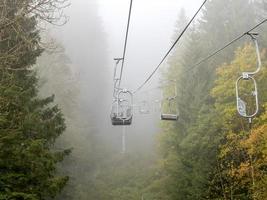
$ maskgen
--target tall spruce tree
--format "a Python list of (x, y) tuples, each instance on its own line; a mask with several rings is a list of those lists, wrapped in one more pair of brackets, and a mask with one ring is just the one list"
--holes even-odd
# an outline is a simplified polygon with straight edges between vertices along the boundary
[(32, 1), (4, 1), (0, 7), (1, 18), (0, 47), (0, 135), (0, 199), (29, 199), (33, 200), (46, 199), (54, 196), (63, 188), (67, 181), (68, 177), (56, 175), (56, 164), (63, 160), (64, 156), (69, 154), (69, 150), (57, 150), (52, 147), (57, 137), (62, 134), (65, 129), (65, 125), (63, 117), (59, 108), (53, 104), (54, 95), (43, 99), (38, 98), (38, 80), (32, 67), (36, 60), (43, 50), (40, 45), (40, 38), (37, 26), (38, 20), (41, 19), (53, 21), (53, 17), (48, 15), (64, 1)]

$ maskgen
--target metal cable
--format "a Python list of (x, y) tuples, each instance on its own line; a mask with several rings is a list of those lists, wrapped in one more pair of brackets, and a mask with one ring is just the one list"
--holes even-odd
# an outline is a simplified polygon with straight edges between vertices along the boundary
[(187, 73), (191, 71), (199, 66), (203, 63), (219, 53), (228, 47), (232, 44), (236, 42), (245, 36), (249, 33), (257, 28), (263, 24), (267, 22), (267, 19), (265, 19), (244, 33), (241, 34), (237, 37), (228, 43), (224, 46), (215, 51), (207, 56), (203, 59), (198, 62), (190, 67), (185, 73)]
[(184, 34), (195, 18), (201, 10), (202, 8), (208, 0), (205, 0), (197, 11), (189, 22), (180, 34), (176, 40), (168, 51), (157, 66), (154, 70), (144, 82), (132, 93), (135, 93), (142, 89), (149, 81), (157, 71), (165, 60), (176, 45), (180, 40), (181, 38)]
[(122, 77), (125, 60), (125, 57), (127, 48), (127, 44), (128, 40), (129, 29), (131, 17), (132, 6), (133, 0), (131, 0), (130, 3), (130, 5), (128, 17), (127, 27), (125, 39), (124, 48), (122, 60), (121, 73), (120, 71), (119, 87), (120, 87)]
[[(263, 24), (267, 22), (267, 19), (265, 19), (244, 33), (240, 34), (241, 35), (237, 37), (230, 42), (228, 43), (224, 46), (215, 51), (207, 56), (203, 59), (198, 62), (190, 67), (185, 73), (187, 73), (198, 67), (203, 63), (216, 55), (228, 47), (232, 44), (236, 42), (245, 36), (249, 34), (249, 33), (257, 28)], [(146, 91), (149, 91), (155, 89), (160, 89), (160, 87), (155, 87), (157, 88), (153, 88)], [(135, 93), (139, 91), (140, 90), (136, 90)]]

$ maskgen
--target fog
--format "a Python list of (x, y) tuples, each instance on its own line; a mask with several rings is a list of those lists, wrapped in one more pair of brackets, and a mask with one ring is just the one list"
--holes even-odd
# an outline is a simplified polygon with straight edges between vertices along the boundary
[[(202, 2), (201, 0), (189, 1), (184, 0), (180, 1), (170, 0), (166, 1), (156, 0), (157, 1), (149, 0), (137, 0), (133, 2), (131, 23), (127, 54), (125, 62), (125, 72), (123, 81), (126, 87), (129, 88), (136, 89), (147, 77), (154, 69), (171, 45), (171, 37), (173, 36), (179, 11), (184, 8), (186, 11), (189, 18), (199, 7)], [(122, 55), (128, 11), (129, 7), (129, 1), (121, 0), (112, 1), (104, 0), (99, 0), (97, 5), (99, 6), (99, 16), (101, 17), (104, 29), (107, 34), (108, 47), (109, 51), (109, 61), (112, 61), (112, 58), (117, 56)], [(157, 77), (153, 80), (157, 81)]]
[[(267, 199), (266, 185), (267, 181), (266, 161), (267, 155), (267, 67), (267, 33), (267, 1), (263, 0), (22, 0), (12, 1), (4, 0), (0, 5), (0, 146), (0, 199), (112, 200), (235, 199)], [(126, 26), (130, 24), (126, 51), (124, 56)], [(130, 4), (132, 5), (131, 22), (127, 24)], [(124, 64), (122, 75), (120, 66), (122, 59)]]
[[(50, 31), (55, 38), (64, 46), (67, 55), (70, 59), (72, 63), (72, 72), (76, 77), (80, 91), (78, 103), (80, 119), (89, 127), (85, 135), (83, 140), (89, 140), (83, 144), (74, 144), (74, 155), (82, 157), (90, 156), (89, 151), (94, 151), (93, 154), (99, 154), (99, 148), (104, 149), (108, 152), (120, 155), (122, 151), (122, 139), (123, 127), (115, 127), (111, 125), (110, 118), (110, 111), (112, 100), (113, 86), (113, 82), (114, 57), (121, 57), (123, 49), (129, 5), (129, 1), (121, 0), (101, 0), (97, 1), (89, 0), (75, 0), (65, 11), (69, 18), (68, 23), (61, 27), (53, 27)], [(131, 90), (135, 90), (147, 77), (155, 68), (171, 45), (175, 29), (175, 25), (179, 11), (184, 8), (190, 17), (200, 5), (201, 0), (187, 1), (182, 1), (168, 0), (170, 1), (135, 0), (133, 4), (128, 43), (122, 82), (122, 87)], [(125, 128), (126, 135), (125, 144), (125, 156), (128, 157), (131, 153), (138, 152), (144, 155), (155, 154), (155, 139), (160, 130), (159, 127), (160, 115), (159, 104), (154, 101), (160, 98), (160, 91), (151, 88), (158, 87), (158, 82), (160, 78), (160, 70), (144, 89), (145, 92), (142, 91), (135, 96), (134, 101), (135, 109), (134, 113), (133, 124)], [(76, 186), (84, 182), (93, 181), (99, 171), (99, 167), (91, 167), (99, 164), (97, 163), (80, 163), (79, 158), (76, 164), (67, 171), (71, 171), (70, 175), (71, 180), (75, 180)], [(145, 115), (140, 114), (137, 106), (142, 100), (147, 100), (151, 108), (150, 113)], [(80, 177), (83, 175), (76, 172), (72, 170), (84, 169), (90, 169), (88, 177)], [(92, 144), (90, 135), (94, 135), (101, 141), (97, 144)], [(93, 162), (106, 162), (107, 159), (104, 154), (99, 158), (93, 160)], [(90, 150), (89, 145), (99, 145), (102, 147), (96, 147)], [(166, 70), (166, 64), (164, 64), (161, 70)], [(82, 190), (86, 193), (85, 184)], [(84, 155), (76, 155), (82, 152), (84, 152)], [(80, 149), (77, 153), (75, 147)], [(82, 199), (88, 199), (87, 195)]]
[[(0, 199), (65, 200), (176, 200), (233, 199), (267, 199), (267, 159), (267, 67), (267, 0), (18, 0), (14, 1), (4, 0), (0, 4), (0, 190)], [(129, 7), (131, 12), (129, 24)]]
[[(80, 93), (78, 97), (78, 115), (76, 120), (80, 120), (86, 130), (82, 135), (72, 132), (64, 136), (68, 138), (83, 137), (65, 144), (65, 146), (74, 147), (73, 154), (75, 158), (71, 158), (64, 167), (70, 177), (70, 188), (65, 189), (70, 192), (72, 187), (79, 188), (74, 191), (82, 191), (78, 194), (80, 199), (90, 199), (89, 193), (93, 195), (96, 192), (87, 192), (87, 185), (94, 185), (97, 174), (105, 174), (105, 167), (101, 167), (101, 163), (110, 163), (115, 166), (116, 160), (112, 161), (113, 157), (124, 155), (125, 159), (136, 153), (146, 156), (155, 154), (155, 146), (156, 136), (159, 132), (160, 116), (159, 104), (154, 102), (160, 98), (160, 90), (151, 89), (157, 87), (161, 72), (156, 74), (146, 88), (134, 97), (134, 116), (132, 126), (123, 127), (115, 127), (111, 125), (110, 116), (113, 88), (113, 82), (114, 57), (122, 57), (129, 6), (129, 1), (121, 0), (74, 0), (65, 12), (69, 18), (68, 23), (61, 27), (52, 27), (50, 31), (55, 38), (64, 46), (67, 55), (71, 60), (72, 72), (76, 78)], [(129, 36), (122, 82), (122, 87), (134, 91), (147, 77), (154, 69), (171, 45), (172, 40), (179, 11), (184, 7), (190, 16), (199, 6), (200, 0), (189, 3), (189, 1), (171, 1), (134, 0), (133, 5)], [(140, 114), (138, 106), (142, 100), (149, 100), (150, 114)], [(123, 150), (123, 131), (125, 131), (125, 153), (121, 154)], [(66, 191), (60, 199), (65, 199)], [(162, 69), (167, 68), (163, 64)]]
[[(112, 98), (112, 83), (114, 63), (113, 58), (122, 56), (129, 6), (129, 2), (124, 0), (116, 0), (112, 1), (106, 0), (76, 0), (71, 2), (71, 6), (65, 11), (69, 18), (68, 23), (62, 27), (54, 28), (51, 30), (56, 37), (64, 46), (68, 55), (73, 63), (73, 73), (79, 76), (81, 91), (81, 99), (82, 111), (87, 111), (81, 114), (95, 126), (94, 128), (98, 134), (104, 135), (103, 139), (107, 139), (110, 144), (113, 142), (116, 146), (120, 146), (120, 135), (122, 131), (122, 127), (112, 127), (109, 119), (110, 109)], [(184, 8), (190, 17), (199, 6), (201, 1), (182, 1), (168, 0), (170, 1), (135, 0), (133, 4), (129, 36), (122, 82), (122, 87), (126, 88), (130, 90), (135, 90), (147, 77), (154, 69), (171, 45), (171, 44), (179, 11)], [(153, 144), (154, 136), (158, 131), (158, 125), (159, 113), (154, 113), (147, 116), (136, 115), (132, 127), (127, 127), (127, 144), (134, 140), (132, 148), (136, 149), (140, 149), (137, 144), (141, 143), (143, 147), (147, 147), (147, 143)], [(159, 74), (158, 72), (144, 90), (158, 86)], [(149, 95), (157, 96), (158, 91), (152, 90)], [(144, 93), (141, 93), (138, 99), (147, 98), (148, 94), (143, 97)], [(167, 67), (163, 65), (162, 70)]]

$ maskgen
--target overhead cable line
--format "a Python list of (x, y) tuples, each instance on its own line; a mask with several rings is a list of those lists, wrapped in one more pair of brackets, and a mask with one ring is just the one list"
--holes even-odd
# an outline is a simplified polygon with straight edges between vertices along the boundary
[[(186, 73), (189, 72), (194, 69), (198, 67), (203, 63), (219, 53), (228, 47), (232, 44), (236, 42), (245, 36), (248, 35), (250, 36), (254, 34), (250, 32), (254, 31), (257, 28), (261, 26), (262, 25), (267, 22), (267, 18), (261, 21), (261, 22), (257, 24), (253, 27), (251, 28), (247, 31), (242, 34), (241, 34), (230, 42), (228, 43), (224, 46), (215, 51), (207, 56), (203, 59), (198, 62), (190, 67), (189, 70), (186, 71)], [(229, 77), (226, 81), (226, 82), (231, 80)], [(205, 97), (205, 98), (210, 95), (211, 94), (207, 94)]]
[(203, 63), (210, 59), (225, 49), (231, 45), (244, 37), (244, 36), (249, 35), (250, 35), (250, 33), (260, 26), (267, 22), (267, 18), (261, 21), (261, 22), (257, 24), (253, 27), (251, 28), (247, 31), (241, 34), (237, 37), (232, 40), (222, 47), (218, 49), (204, 58), (199, 61), (190, 67), (189, 68), (185, 73), (187, 73), (198, 67)]
[[(185, 73), (187, 73), (200, 66), (200, 65), (213, 57), (228, 47), (242, 38), (247, 35), (254, 30), (260, 26), (267, 22), (267, 19), (264, 19), (264, 20), (257, 24), (253, 27), (251, 28), (247, 31), (239, 35), (239, 36), (232, 40), (222, 47), (210, 54), (196, 63), (190, 67), (189, 68)], [(153, 88), (146, 91), (149, 91), (155, 89), (160, 89), (160, 87), (155, 87), (157, 88)], [(135, 93), (138, 91), (140, 90), (136, 90)]]
[(149, 81), (157, 71), (168, 56), (170, 53), (174, 48), (186, 31), (198, 14), (201, 10), (202, 8), (208, 0), (204, 0), (204, 1), (200, 7), (189, 22), (180, 34), (169, 50), (167, 52), (160, 62), (154, 70), (144, 82), (132, 93), (135, 93), (142, 89)]
[(203, 63), (205, 62), (219, 53), (228, 47), (242, 38), (247, 35), (249, 35), (249, 33), (257, 28), (263, 24), (267, 22), (267, 19), (265, 19), (253, 27), (251, 28), (247, 31), (241, 34), (237, 37), (228, 43), (224, 46), (215, 51), (204, 58), (195, 64), (190, 67), (186, 72), (186, 73), (191, 71), (199, 66)]
[(129, 32), (129, 28), (131, 19), (131, 15), (132, 7), (133, 0), (131, 0), (130, 3), (129, 13), (128, 16), (127, 27), (125, 39), (123, 54), (122, 60), (121, 73), (120, 71), (119, 87), (120, 87), (122, 77), (125, 60), (125, 57), (127, 48), (128, 36)]

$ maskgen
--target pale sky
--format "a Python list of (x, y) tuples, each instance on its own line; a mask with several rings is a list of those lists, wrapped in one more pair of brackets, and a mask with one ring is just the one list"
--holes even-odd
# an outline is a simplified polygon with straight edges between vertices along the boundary
[[(148, 76), (158, 63), (171, 45), (171, 40), (178, 14), (181, 8), (185, 9), (189, 18), (193, 15), (200, 6), (203, 0), (133, 0), (132, 15), (129, 36), (128, 49), (126, 57), (123, 84), (133, 90)], [(103, 21), (103, 25), (108, 37), (109, 53), (111, 64), (112, 66), (112, 58), (121, 56), (123, 47), (127, 20), (130, 0), (98, 0), (99, 10), (99, 15)]]
[[(191, 18), (198, 8), (202, 5), (203, 0), (133, 0), (132, 14), (128, 42), (122, 86), (131, 90), (135, 90), (148, 76), (154, 69), (171, 46), (171, 38), (174, 34), (175, 24), (178, 18), (179, 11), (183, 8), (186, 10), (188, 18)], [(97, 12), (99, 17), (102, 22), (100, 25), (105, 33), (106, 37), (108, 53), (108, 68), (106, 73), (110, 73), (110, 81), (112, 81), (112, 75), (114, 66), (113, 57), (122, 57), (130, 0), (72, 0), (72, 4), (66, 11), (71, 20), (63, 27), (57, 29), (58, 37), (65, 45), (66, 51), (70, 54), (79, 53), (80, 45), (85, 45), (83, 41), (95, 40), (95, 38), (90, 38), (94, 32), (91, 28), (90, 24), (94, 19), (90, 13), (92, 8), (97, 8)], [(152, 80), (151, 85), (157, 84), (159, 72)], [(88, 43), (91, 47), (90, 51), (94, 51), (94, 44)], [(78, 38), (81, 43), (71, 39)], [(99, 55), (99, 59), (103, 59), (103, 55)], [(164, 64), (161, 69), (165, 70)]]

